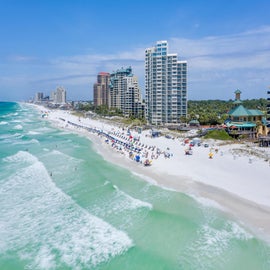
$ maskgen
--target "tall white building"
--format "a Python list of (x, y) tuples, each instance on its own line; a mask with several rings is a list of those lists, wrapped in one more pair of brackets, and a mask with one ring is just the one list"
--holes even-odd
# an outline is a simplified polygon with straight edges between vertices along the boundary
[(66, 102), (66, 90), (62, 87), (58, 87), (56, 90), (51, 93), (51, 97), (50, 98), (53, 103), (60, 104), (65, 104)]
[(156, 125), (171, 124), (180, 123), (180, 116), (187, 116), (187, 62), (178, 60), (177, 54), (168, 54), (168, 45), (167, 41), (158, 41), (154, 47), (145, 49), (145, 84), (146, 104), (145, 113), (148, 123)]

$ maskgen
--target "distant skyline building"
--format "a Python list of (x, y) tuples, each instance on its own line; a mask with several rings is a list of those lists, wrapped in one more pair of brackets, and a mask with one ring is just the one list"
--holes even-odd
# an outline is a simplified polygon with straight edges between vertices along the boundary
[(66, 90), (62, 87), (57, 87), (56, 91), (53, 91), (51, 94), (50, 98), (53, 103), (60, 104), (65, 104), (66, 102)]
[(110, 73), (104, 72), (100, 72), (97, 76), (97, 83), (94, 84), (94, 95), (93, 93), (94, 99), (94, 105), (97, 106), (105, 105), (109, 107), (110, 93)]
[(34, 102), (37, 103), (42, 101), (44, 95), (43, 92), (37, 92), (35, 95)]
[(158, 41), (154, 47), (148, 48), (145, 51), (145, 92), (146, 104), (145, 113), (147, 122), (155, 125), (172, 124), (176, 124), (181, 122), (180, 118), (187, 115), (187, 61), (179, 61), (177, 54), (168, 54), (168, 45), (167, 41)]

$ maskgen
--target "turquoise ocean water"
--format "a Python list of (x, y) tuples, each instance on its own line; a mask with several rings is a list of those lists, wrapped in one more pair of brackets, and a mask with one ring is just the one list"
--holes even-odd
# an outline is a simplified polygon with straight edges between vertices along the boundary
[(14, 103), (0, 103), (0, 270), (39, 269), (154, 269), (220, 269), (257, 269), (270, 269), (270, 246), (233, 221), (225, 218), (219, 210), (198, 201), (184, 194), (162, 189), (141, 179), (130, 172), (107, 162), (93, 150), (91, 142), (86, 138), (55, 128), (29, 105)]

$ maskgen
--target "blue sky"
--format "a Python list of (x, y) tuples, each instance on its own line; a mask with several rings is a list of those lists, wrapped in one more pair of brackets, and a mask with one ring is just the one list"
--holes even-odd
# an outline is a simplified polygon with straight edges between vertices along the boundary
[(130, 1), (116, 0), (0, 0), (0, 100), (26, 100), (37, 92), (48, 94), (58, 86), (64, 86), (69, 100), (91, 100), (93, 95), (93, 84), (96, 80), (97, 73), (101, 71), (111, 72), (119, 68), (131, 66), (135, 75), (139, 76), (139, 85), (144, 94), (144, 49), (155, 45), (157, 40), (168, 40), (170, 53), (178, 53), (179, 60), (188, 60), (188, 95), (191, 100), (208, 99), (221, 99), (226, 100), (234, 97), (233, 91), (241, 89), (243, 99), (258, 98), (266, 98), (266, 92), (270, 84), (270, 0), (169, 0), (165, 1), (143, 0)]

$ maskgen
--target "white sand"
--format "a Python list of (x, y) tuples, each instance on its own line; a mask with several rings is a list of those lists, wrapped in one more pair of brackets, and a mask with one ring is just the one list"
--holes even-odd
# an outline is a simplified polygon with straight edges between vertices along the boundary
[[(170, 158), (165, 158), (162, 153), (157, 159), (153, 158), (151, 167), (144, 167), (143, 164), (135, 162), (128, 157), (128, 152), (121, 153), (121, 151), (111, 148), (111, 141), (109, 144), (105, 143), (105, 139), (84, 129), (77, 128), (67, 123), (69, 121), (86, 127), (90, 127), (100, 129), (106, 132), (118, 132), (127, 139), (127, 129), (123, 130), (112, 123), (85, 118), (79, 118), (71, 114), (67, 111), (53, 110), (48, 113), (48, 119), (53, 121), (59, 127), (73, 130), (77, 133), (83, 134), (89, 137), (97, 150), (105, 159), (131, 170), (135, 173), (139, 175), (147, 181), (151, 181), (163, 187), (168, 188), (187, 193), (195, 198), (200, 202), (209, 203), (222, 209), (227, 215), (238, 220), (238, 221), (258, 235), (263, 235), (264, 239), (270, 240), (270, 162), (265, 160), (270, 157), (270, 148), (260, 148), (245, 144), (230, 144), (219, 146), (220, 142), (208, 141), (209, 148), (194, 146), (192, 155), (185, 155), (185, 150), (188, 146), (183, 144), (183, 139), (168, 139), (164, 137), (152, 138), (149, 135), (149, 131), (143, 131), (141, 135), (134, 131), (131, 131), (131, 135), (140, 137), (140, 143), (148, 146), (142, 152), (148, 151), (150, 160), (152, 151), (148, 150), (149, 146), (155, 146), (155, 154), (157, 148), (170, 154)], [(214, 152), (213, 159), (209, 159), (209, 150)], [(43, 111), (47, 109), (36, 106)], [(216, 154), (214, 149), (219, 149)]]

